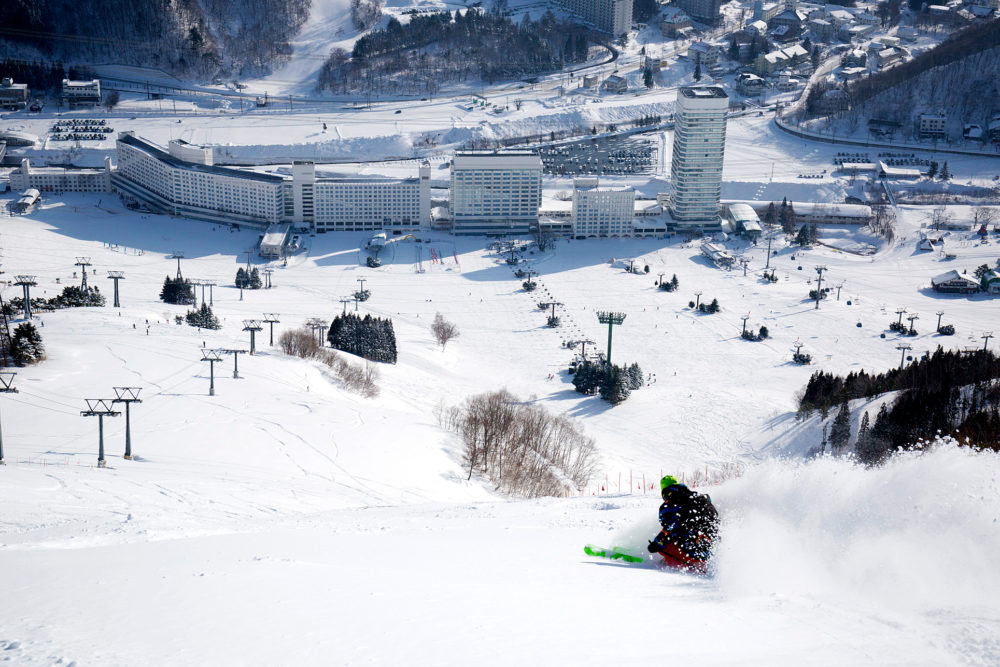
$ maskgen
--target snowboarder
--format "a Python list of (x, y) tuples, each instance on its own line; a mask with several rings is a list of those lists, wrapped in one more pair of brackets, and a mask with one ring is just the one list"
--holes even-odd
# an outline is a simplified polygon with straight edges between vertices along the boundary
[(650, 553), (659, 553), (664, 559), (665, 565), (676, 569), (706, 572), (714, 541), (717, 537), (719, 520), (717, 511), (708, 495), (695, 492), (668, 474), (660, 480), (663, 503), (659, 509), (659, 518), (662, 529), (647, 547)]

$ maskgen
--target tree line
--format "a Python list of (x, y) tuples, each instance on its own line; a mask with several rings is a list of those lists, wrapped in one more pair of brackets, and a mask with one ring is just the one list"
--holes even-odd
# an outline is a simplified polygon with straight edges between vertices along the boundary
[(491, 83), (499, 79), (516, 78), (561, 69), (565, 64), (584, 61), (594, 40), (591, 32), (573, 23), (561, 21), (549, 10), (536, 22), (527, 13), (518, 24), (502, 13), (489, 12), (473, 7), (463, 11), (414, 14), (405, 25), (393, 16), (384, 28), (370, 31), (356, 41), (351, 52), (336, 48), (324, 63), (319, 75), (319, 88), (344, 92), (360, 90), (375, 92), (422, 89), (434, 93), (441, 82), (466, 80), (477, 77)]
[(329, 330), (327, 338), (332, 347), (370, 360), (394, 364), (397, 360), (397, 345), (392, 320), (373, 317), (369, 314), (362, 318), (351, 312), (335, 317)]

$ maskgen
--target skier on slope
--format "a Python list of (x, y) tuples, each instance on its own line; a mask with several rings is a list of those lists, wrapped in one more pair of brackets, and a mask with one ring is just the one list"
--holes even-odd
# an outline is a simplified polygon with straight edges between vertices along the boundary
[(718, 534), (719, 520), (718, 513), (709, 496), (692, 491), (673, 476), (667, 475), (660, 480), (663, 503), (659, 509), (659, 518), (662, 529), (653, 540), (649, 542), (648, 549), (649, 553), (659, 553), (669, 567), (706, 573), (713, 544)]

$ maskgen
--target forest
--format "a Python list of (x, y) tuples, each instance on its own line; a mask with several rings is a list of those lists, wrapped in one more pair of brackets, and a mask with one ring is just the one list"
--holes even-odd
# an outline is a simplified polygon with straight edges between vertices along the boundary
[(219, 76), (267, 73), (291, 53), (289, 41), (308, 17), (312, 0), (103, 0), (92, 2), (74, 2), (70, 0), (4, 0), (0, 5), (0, 33), (6, 43), (8, 56), (18, 53), (23, 61), (104, 62), (159, 68), (172, 73), (205, 78)]
[(961, 442), (1000, 451), (1000, 371), (1000, 359), (987, 349), (968, 352), (954, 350), (946, 351), (939, 347), (934, 353), (925, 355), (900, 369), (869, 375), (864, 370), (842, 377), (821, 371), (813, 374), (799, 400), (800, 416), (818, 409), (825, 418), (830, 408), (840, 405), (841, 412), (847, 411), (848, 401), (896, 391), (901, 392), (889, 406), (883, 404), (870, 428), (868, 414), (862, 418), (856, 447), (860, 460), (869, 463), (878, 462), (897, 448), (909, 447), (922, 440), (929, 440), (939, 433), (952, 435)]
[(392, 17), (384, 28), (372, 31), (356, 40), (352, 53), (338, 48), (330, 54), (319, 75), (319, 89), (337, 92), (362, 91), (372, 93), (435, 93), (443, 82), (463, 81), (480, 78), (491, 83), (500, 79), (519, 78), (560, 69), (565, 65), (586, 60), (589, 48), (597, 40), (591, 31), (572, 23), (561, 22), (551, 11), (547, 11), (535, 22), (527, 13), (518, 24), (502, 13), (484, 12), (476, 7), (464, 11), (412, 14), (405, 24)]

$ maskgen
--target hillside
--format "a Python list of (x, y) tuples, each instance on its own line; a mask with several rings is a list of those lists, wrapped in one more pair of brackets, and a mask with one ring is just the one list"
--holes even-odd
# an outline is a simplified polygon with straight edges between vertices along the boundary
[[(18, 574), (0, 581), (0, 650), (16, 664), (348, 664), (377, 661), (426, 665), (572, 663), (671, 656), (695, 664), (791, 664), (835, 660), (858, 665), (996, 663), (1000, 581), (995, 572), (998, 457), (948, 445), (868, 471), (837, 458), (801, 459), (820, 440), (818, 418), (796, 422), (794, 394), (815, 370), (888, 369), (899, 361), (894, 341), (879, 337), (897, 302), (931, 313), (942, 301), (921, 288), (941, 261), (911, 249), (921, 210), (904, 209), (898, 244), (865, 258), (822, 247), (807, 252), (779, 245), (779, 284), (720, 270), (702, 260), (694, 243), (657, 240), (572, 241), (533, 258), (541, 293), (530, 296), (480, 240), (429, 235), (430, 243), (393, 242), (377, 271), (360, 265), (362, 234), (319, 235), (285, 267), (274, 264), (273, 289), (239, 293), (229, 284), (256, 234), (126, 211), (104, 196), (52, 196), (36, 213), (7, 220), (2, 237), (6, 269), (37, 274), (36, 296), (49, 296), (72, 283), (75, 257), (91, 256), (91, 281), (109, 290), (104, 270), (123, 270), (122, 307), (67, 309), (37, 317), (48, 354), (40, 365), (17, 369), (17, 394), (1, 395), (6, 466), (0, 469), (0, 567)], [(602, 472), (577, 496), (523, 501), (504, 499), (479, 477), (466, 482), (459, 443), (437, 424), (438, 407), (502, 385), (521, 398), (569, 415), (599, 442)], [(288, 358), (257, 335), (258, 354), (216, 364), (214, 397), (201, 347), (248, 348), (242, 320), (278, 311), (277, 333), (334, 313), (362, 276), (373, 295), (360, 309), (395, 321), (399, 363), (380, 365), (381, 396), (370, 400), (348, 391), (316, 362)], [(667, 470), (696, 481), (706, 471), (727, 481), (709, 489), (722, 514), (725, 534), (711, 578), (592, 561), (581, 554), (586, 542), (641, 549), (656, 529), (657, 496), (642, 488)], [(612, 307), (628, 315), (614, 335), (616, 361), (638, 361), (654, 378), (619, 407), (573, 393), (564, 369), (573, 353), (559, 346), (568, 336), (607, 340), (592, 310)], [(184, 275), (218, 280), (212, 300), (224, 328), (213, 332), (172, 324), (179, 308), (155, 299), (164, 275), (175, 273), (174, 250), (184, 250)], [(133, 461), (122, 459), (122, 417), (104, 420), (108, 469), (96, 469), (97, 420), (80, 415), (84, 399), (109, 396), (114, 386), (141, 386), (143, 403), (131, 406)], [(953, 298), (944, 305), (960, 346), (978, 331), (986, 299)], [(831, 280), (848, 277), (842, 298), (815, 310), (804, 298), (811, 267), (827, 263)], [(458, 323), (462, 335), (441, 351), (427, 330), (435, 311)], [(548, 329), (535, 301), (548, 297), (564, 302), (565, 330)], [(749, 309), (753, 328), (767, 323), (773, 338), (758, 344), (739, 339), (740, 318)], [(721, 301), (722, 313), (695, 315), (685, 304), (696, 290)], [(818, 361), (812, 368), (791, 364), (789, 348), (798, 337)], [(659, 271), (677, 273), (682, 289), (666, 295), (651, 284)], [(635, 258), (652, 266), (650, 275), (628, 275), (614, 259)], [(976, 264), (994, 251), (968, 242), (958, 262)], [(911, 339), (915, 353), (939, 341), (926, 332)], [(757, 267), (764, 250), (748, 248)]]
[(73, 2), (66, 0), (10, 0), (0, 4), (0, 32), (9, 43), (6, 55), (31, 60), (39, 58), (70, 63), (112, 63), (157, 68), (172, 73), (205, 79), (220, 76), (254, 75), (268, 72), (291, 53), (290, 41), (308, 17), (311, 0), (251, 0), (245, 3), (226, 0), (179, 0), (175, 2), (158, 2), (154, 0), (103, 0), (99, 2)]

